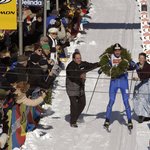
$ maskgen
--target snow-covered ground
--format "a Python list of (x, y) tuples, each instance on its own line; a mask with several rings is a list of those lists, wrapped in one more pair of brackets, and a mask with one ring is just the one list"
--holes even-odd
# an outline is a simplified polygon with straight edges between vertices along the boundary
[[(40, 124), (46, 127), (44, 128), (39, 128), (34, 131), (30, 133), (28, 133), (26, 142), (22, 149), (27, 150), (148, 150), (149, 143), (150, 137), (150, 122), (146, 122), (142, 124), (140, 124), (136, 121), (136, 117), (133, 113), (133, 118), (134, 128), (132, 133), (130, 136), (127, 129), (126, 122), (126, 116), (121, 96), (119, 92), (117, 96), (116, 102), (113, 108), (111, 129), (111, 133), (107, 133), (103, 128), (104, 121), (106, 108), (108, 101), (108, 97), (109, 79), (103, 74), (100, 76), (92, 102), (89, 109), (88, 113), (86, 115), (86, 107), (83, 113), (85, 123), (79, 124), (79, 128), (75, 129), (70, 127), (69, 122), (69, 112), (70, 106), (68, 97), (65, 91), (65, 71), (62, 71), (60, 75), (57, 79), (57, 86), (54, 91), (53, 98), (53, 104), (51, 107), (52, 111), (50, 115), (41, 119)], [(138, 53), (142, 51), (139, 31), (140, 29), (140, 24), (139, 15), (136, 4), (137, 5), (136, 1), (132, 0), (92, 0), (93, 5), (90, 11), (90, 14), (92, 18), (87, 26), (87, 34), (81, 35), (81, 36), (76, 43), (72, 44), (71, 49), (79, 48), (82, 55), (83, 60), (91, 62), (99, 61), (99, 57), (107, 47), (117, 42), (121, 43), (125, 47), (131, 51), (134, 60), (137, 61)], [(86, 93), (87, 107), (92, 94), (98, 75), (96, 69), (87, 74)], [(132, 91), (134, 84), (134, 80), (132, 83)], [(129, 101), (132, 107), (132, 100)], [(131, 79), (131, 72), (130, 73), (129, 79)], [(132, 94), (130, 96), (132, 99)], [(131, 84), (131, 80), (129, 81)]]

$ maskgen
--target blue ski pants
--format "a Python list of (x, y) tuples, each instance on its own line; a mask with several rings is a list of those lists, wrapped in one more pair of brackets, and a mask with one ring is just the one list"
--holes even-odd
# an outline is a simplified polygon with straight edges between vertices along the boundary
[(124, 76), (116, 79), (112, 79), (110, 83), (109, 94), (109, 103), (107, 107), (106, 118), (109, 119), (110, 119), (113, 105), (115, 101), (116, 97), (116, 96), (118, 89), (120, 89), (122, 96), (124, 104), (125, 107), (128, 120), (131, 120), (131, 109), (129, 103), (129, 90), (128, 81), (127, 77)]

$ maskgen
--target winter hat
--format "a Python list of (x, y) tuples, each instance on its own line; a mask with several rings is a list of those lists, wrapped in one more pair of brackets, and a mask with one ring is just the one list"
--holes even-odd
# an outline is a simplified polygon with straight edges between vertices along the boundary
[(20, 63), (21, 63), (28, 60), (28, 57), (24, 55), (20, 55), (20, 57), (19, 55), (17, 59), (19, 64)]
[(29, 51), (33, 52), (34, 50), (34, 45), (28, 45), (30, 46), (25, 46), (24, 50), (25, 52)]
[(116, 50), (121, 50), (122, 49), (120, 44), (118, 43), (116, 43), (113, 47), (114, 52)]
[(30, 58), (30, 61), (34, 63), (40, 62), (39, 61), (41, 57), (42, 56), (40, 56), (37, 54), (32, 54)]
[(35, 43), (34, 46), (34, 51), (36, 51), (38, 49), (42, 49), (41, 45), (39, 43)]
[(40, 41), (40, 43), (44, 42), (42, 43), (48, 43), (49, 41), (48, 37), (46, 36), (41, 36)]
[(80, 54), (80, 50), (79, 49), (75, 49), (74, 52), (79, 52)]
[(43, 44), (42, 47), (43, 50), (49, 50), (50, 52), (50, 48), (49, 44)]
[(49, 29), (48, 32), (49, 33), (58, 33), (58, 29), (54, 27), (53, 27)]

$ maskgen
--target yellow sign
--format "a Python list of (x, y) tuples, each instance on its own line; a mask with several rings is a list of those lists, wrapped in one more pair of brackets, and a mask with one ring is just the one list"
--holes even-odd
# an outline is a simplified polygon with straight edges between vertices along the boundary
[(7, 30), (13, 30), (17, 29), (17, 15), (16, 4), (16, 0), (0, 0), (0, 29)]

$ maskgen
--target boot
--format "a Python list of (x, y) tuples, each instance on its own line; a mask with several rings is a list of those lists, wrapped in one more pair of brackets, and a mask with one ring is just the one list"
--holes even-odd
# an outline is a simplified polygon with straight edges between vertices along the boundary
[(110, 123), (109, 119), (106, 119), (104, 123), (104, 126), (107, 130), (109, 128), (110, 124)]
[(144, 119), (144, 117), (142, 116), (137, 117), (139, 118), (138, 122), (141, 123), (143, 123)]
[(70, 124), (70, 126), (74, 128), (78, 128), (78, 126), (75, 122), (74, 124)]
[(128, 129), (131, 130), (133, 129), (133, 125), (132, 120), (129, 120), (128, 123)]

